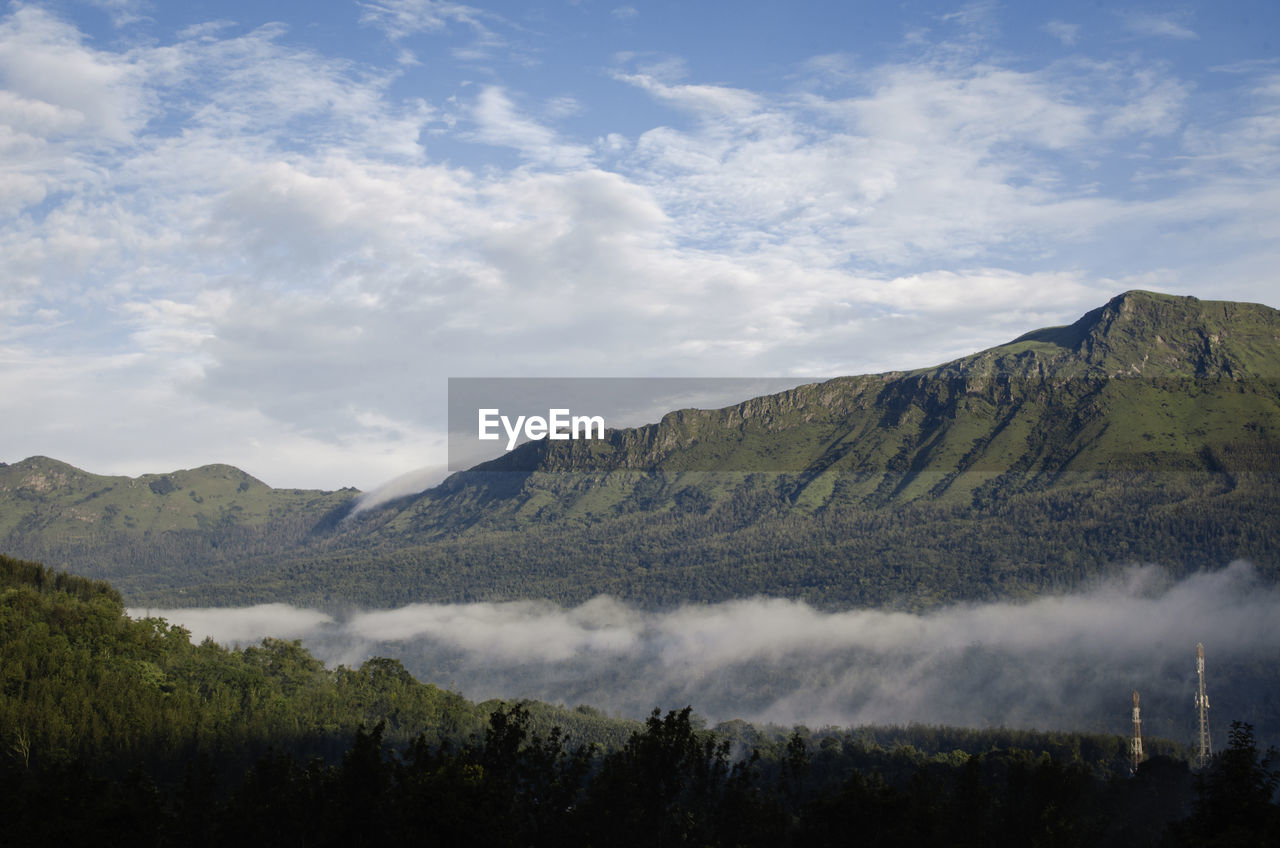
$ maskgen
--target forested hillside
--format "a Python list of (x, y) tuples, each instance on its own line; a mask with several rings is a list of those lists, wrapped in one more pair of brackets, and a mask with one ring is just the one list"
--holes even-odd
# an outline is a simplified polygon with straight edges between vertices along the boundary
[(436, 843), (492, 845), (846, 845), (851, 832), (876, 845), (983, 845), (987, 844), (1124, 845), (1265, 844), (1280, 836), (1280, 812), (1273, 798), (1277, 773), (1262, 759), (1247, 725), (1235, 725), (1230, 745), (1201, 776), (1193, 776), (1178, 748), (1148, 739), (1148, 760), (1130, 777), (1125, 739), (1119, 737), (918, 727), (785, 732), (732, 723), (704, 731), (689, 708), (655, 713), (643, 725), (606, 719), (587, 707), (569, 711), (538, 705), (475, 705), (409, 677), (394, 661), (372, 659), (358, 669), (325, 669), (296, 644), (267, 639), (261, 647), (230, 651), (208, 642), (193, 647), (184, 631), (153, 619), (134, 621), (122, 616), (119, 596), (107, 584), (0, 557), (0, 734), (0, 808), (6, 845), (219, 845), (234, 842), (322, 845)]

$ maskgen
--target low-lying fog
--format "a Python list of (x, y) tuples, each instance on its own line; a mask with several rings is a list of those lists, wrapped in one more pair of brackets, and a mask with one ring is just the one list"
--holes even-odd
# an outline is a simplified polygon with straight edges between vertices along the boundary
[(267, 636), (296, 639), (329, 664), (355, 665), (371, 656), (396, 656), (417, 678), (456, 690), (473, 699), (528, 697), (571, 706), (584, 703), (625, 716), (642, 717), (656, 706), (665, 709), (689, 705), (713, 722), (739, 717), (753, 722), (808, 726), (922, 723), (1128, 732), (1132, 689), (1140, 690), (1146, 733), (1190, 740), (1194, 729), (1195, 643), (1205, 643), (1215, 741), (1224, 740), (1230, 719), (1252, 721), (1263, 732), (1276, 725), (1280, 631), (1280, 589), (1260, 583), (1251, 565), (1240, 563), (1173, 583), (1158, 566), (1137, 567), (1088, 591), (1018, 603), (965, 604), (916, 615), (863, 609), (824, 613), (800, 602), (765, 597), (651, 613), (602, 596), (571, 609), (544, 602), (426, 604), (333, 617), (323, 612), (277, 604), (237, 609), (131, 610), (131, 615), (158, 615), (221, 643), (252, 644)]

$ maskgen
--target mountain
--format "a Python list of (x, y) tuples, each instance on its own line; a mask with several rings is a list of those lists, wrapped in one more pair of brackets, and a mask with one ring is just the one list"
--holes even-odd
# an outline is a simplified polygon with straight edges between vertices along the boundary
[[(1245, 453), (1280, 440), (1276, 387), (1280, 369), (1280, 313), (1268, 307), (1130, 292), (1091, 312), (1071, 326), (1035, 331), (1004, 345), (935, 368), (832, 380), (716, 410), (680, 410), (649, 426), (612, 432), (606, 443), (534, 441), (476, 470), (550, 474), (628, 470), (678, 472), (732, 469), (787, 473), (782, 489), (790, 503), (811, 509), (842, 503), (879, 505), (917, 500), (968, 503), (985, 483), (991, 491), (1051, 482), (1062, 474), (1147, 469), (1201, 471), (1230, 467), (1256, 468), (1259, 458)], [(423, 501), (444, 503), (455, 514), (459, 493), (485, 480), (475, 473), (459, 475)], [(579, 482), (556, 504), (570, 515), (599, 505)], [(519, 512), (529, 500), (527, 485), (516, 497)], [(1274, 469), (1275, 455), (1260, 457)]]
[(356, 492), (352, 488), (338, 493), (272, 488), (233, 466), (217, 464), (162, 474), (148, 474), (135, 478), (91, 474), (57, 460), (37, 455), (11, 465), (0, 464), (0, 493), (8, 496), (0, 520), (0, 533), (46, 531), (65, 537), (92, 537), (96, 530), (134, 531), (146, 535), (186, 529), (209, 529), (230, 523), (258, 524), (284, 514), (306, 510), (331, 509), (343, 503)]
[(345, 515), (356, 492), (353, 488), (334, 492), (273, 488), (231, 465), (218, 465), (136, 477), (95, 475), (48, 457), (36, 456), (9, 465), (0, 463), (0, 551), (35, 554), (47, 562), (74, 568), (82, 565), (97, 578), (121, 579), (128, 585), (172, 585), (172, 574), (219, 562), (284, 550), (299, 544)]
[[(286, 599), (331, 605), (538, 597), (576, 602), (605, 591), (649, 606), (765, 594), (799, 597), (821, 605), (884, 604), (912, 607), (1063, 589), (1132, 561), (1159, 562), (1178, 574), (1247, 557), (1271, 580), (1280, 575), (1280, 312), (1265, 306), (1128, 291), (1068, 326), (1031, 331), (1009, 343), (932, 368), (829, 380), (720, 409), (675, 411), (646, 427), (610, 431), (602, 441), (533, 441), (423, 493), (337, 521), (322, 509), (306, 514), (286, 542), (207, 562), (174, 562), (149, 576), (109, 575), (127, 595), (150, 602), (239, 602)], [(76, 560), (77, 571), (101, 576)]]

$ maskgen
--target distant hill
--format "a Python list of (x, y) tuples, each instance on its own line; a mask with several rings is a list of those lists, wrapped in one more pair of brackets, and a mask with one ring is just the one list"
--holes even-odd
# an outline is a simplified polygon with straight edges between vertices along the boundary
[(229, 560), (282, 551), (301, 544), (345, 515), (356, 492), (353, 488), (335, 492), (272, 488), (233, 466), (219, 465), (135, 477), (95, 475), (49, 457), (35, 456), (10, 465), (0, 464), (0, 551), (43, 557), (47, 562), (132, 586), (143, 584), (171, 586), (178, 575)]
[[(799, 597), (821, 605), (872, 603), (918, 608), (952, 600), (1013, 596), (1071, 587), (1113, 566), (1135, 561), (1159, 562), (1180, 573), (1248, 557), (1272, 580), (1280, 571), (1280, 314), (1264, 306), (1128, 291), (1068, 326), (1032, 331), (1011, 342), (934, 368), (830, 380), (716, 410), (679, 410), (646, 427), (611, 431), (603, 442), (529, 442), (502, 458), (451, 477), (434, 489), (337, 522), (349, 495), (312, 493), (307, 504), (262, 491), (261, 523), (236, 520), (240, 541), (247, 527), (293, 527), (210, 563), (176, 559), (146, 574), (106, 571), (70, 556), (61, 561), (94, 576), (109, 576), (129, 597), (150, 602), (230, 602), (285, 599), (332, 605), (533, 597), (577, 601), (605, 591), (647, 605), (767, 594)], [(56, 530), (11, 531), (10, 541), (61, 539), (74, 516), (64, 504)], [(157, 528), (161, 537), (206, 538), (209, 528)]]

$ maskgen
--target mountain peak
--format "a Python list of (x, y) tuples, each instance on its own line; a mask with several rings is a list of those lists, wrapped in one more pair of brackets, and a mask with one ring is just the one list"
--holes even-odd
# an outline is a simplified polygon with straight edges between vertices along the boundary
[(3, 474), (0, 478), (0, 490), (25, 489), (41, 492), (57, 488), (80, 485), (92, 476), (80, 469), (65, 462), (42, 455), (35, 455), (12, 464), (3, 466)]
[(1048, 342), (1070, 349), (1078, 349), (1087, 338), (1107, 335), (1118, 324), (1121, 328), (1127, 323), (1142, 316), (1167, 320), (1177, 315), (1185, 320), (1202, 302), (1193, 297), (1182, 297), (1141, 290), (1130, 290), (1114, 297), (1105, 304), (1086, 313), (1070, 325), (1043, 328), (1031, 331), (1013, 340), (1010, 344), (1028, 341)]
[(1256, 376), (1270, 376), (1275, 362), (1274, 352), (1280, 336), (1280, 311), (1261, 304), (1205, 300), (1133, 289), (1088, 312), (1071, 325), (1036, 330), (1015, 339), (1010, 345), (1026, 342), (1049, 343), (1074, 353), (1089, 365), (1101, 367), (1109, 374), (1144, 373), (1150, 366), (1167, 371), (1170, 375), (1186, 377), (1222, 374), (1252, 373)]
[(1097, 336), (1117, 332), (1140, 336), (1144, 331), (1164, 328), (1175, 331), (1185, 329), (1203, 329), (1210, 332), (1250, 330), (1252, 325), (1274, 328), (1280, 327), (1280, 311), (1261, 304), (1229, 301), (1204, 301), (1192, 296), (1179, 296), (1140, 290), (1132, 290), (1114, 297), (1103, 306), (1084, 315), (1074, 326), (1084, 326)]

